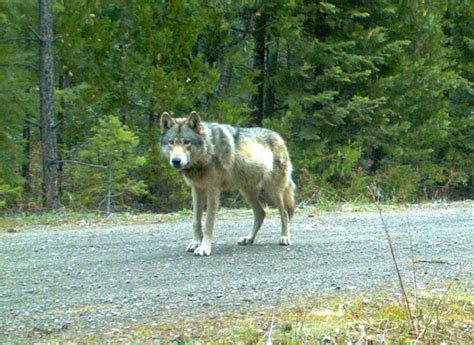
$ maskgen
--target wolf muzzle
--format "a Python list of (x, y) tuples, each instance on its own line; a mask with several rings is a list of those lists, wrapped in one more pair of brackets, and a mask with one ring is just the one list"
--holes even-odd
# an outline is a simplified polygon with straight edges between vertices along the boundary
[(169, 162), (171, 166), (177, 169), (182, 169), (186, 168), (189, 164), (189, 160), (186, 155), (182, 155), (178, 156), (174, 156), (170, 157), (170, 161)]
[(171, 161), (171, 165), (176, 168), (180, 168), (181, 164), (181, 159), (179, 158), (172, 158)]

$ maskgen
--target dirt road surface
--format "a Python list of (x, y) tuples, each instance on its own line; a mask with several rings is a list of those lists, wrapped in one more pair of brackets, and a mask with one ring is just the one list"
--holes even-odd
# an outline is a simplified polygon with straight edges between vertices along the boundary
[[(249, 212), (240, 217), (220, 217), (216, 227), (216, 238), (210, 257), (196, 257), (185, 251), (192, 232), (192, 224), (188, 218), (168, 223), (139, 225), (38, 227), (11, 233), (2, 230), (0, 234), (0, 343), (32, 341), (55, 333), (85, 335), (161, 320), (197, 315), (216, 315), (259, 307), (279, 306), (300, 297), (333, 293), (357, 293), (375, 290), (397, 290), (397, 281), (381, 221), (376, 211), (364, 212), (325, 213), (313, 215), (307, 212), (296, 216), (292, 224), (293, 246), (279, 247), (279, 218), (275, 215), (266, 219), (255, 244), (251, 246), (237, 246), (236, 241), (252, 227), (252, 218)], [(472, 286), (474, 259), (474, 210), (471, 204), (442, 205), (384, 212), (384, 216), (391, 231), (399, 261), (408, 283), (412, 271), (411, 258), (415, 258), (418, 285), (438, 288), (455, 278)], [(410, 247), (410, 233), (413, 243)], [(462, 273), (456, 278), (461, 267)]]

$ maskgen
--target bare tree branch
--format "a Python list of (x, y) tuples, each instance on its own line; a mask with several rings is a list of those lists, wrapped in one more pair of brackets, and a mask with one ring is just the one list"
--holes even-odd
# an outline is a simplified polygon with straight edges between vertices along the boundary
[(230, 27), (231, 30), (246, 34), (254, 34), (257, 32), (254, 30), (243, 29), (233, 26)]
[(40, 124), (36, 122), (31, 120), (32, 119), (26, 118), (25, 117), (25, 121), (32, 125), (41, 129), (41, 128)]
[(267, 345), (271, 345), (272, 344), (273, 332), (274, 321), (275, 313), (274, 308), (273, 310), (272, 317), (269, 332), (268, 334)]
[(37, 38), (31, 37), (12, 37), (8, 38), (0, 39), (0, 42), (5, 42), (22, 41), (37, 41)]
[(107, 166), (95, 164), (78, 161), (72, 160), (60, 160), (57, 162), (62, 163), (68, 163), (81, 165), (98, 168), (104, 169), (108, 167)]
[(28, 29), (35, 35), (36, 39), (36, 40), (41, 41), (39, 42), (43, 41), (42, 37), (39, 34), (33, 27), (34, 26), (30, 25), (29, 24)]
[(24, 91), (24, 89), (22, 88), (18, 88), (14, 89), (0, 89), (0, 93), (15, 93), (20, 91)]
[(58, 121), (51, 127), (53, 130), (57, 128), (63, 121), (64, 120), (59, 120), (61, 121)]
[(407, 227), (409, 231), (408, 233), (410, 249), (410, 253), (412, 266), (412, 275), (414, 288), (415, 308), (416, 313), (418, 313), (418, 305), (419, 307), (418, 298), (418, 291), (417, 280), (416, 273), (417, 275), (414, 256), (413, 243), (412, 234), (413, 236), (413, 230), (407, 216), (406, 221)]
[(37, 66), (33, 64), (23, 63), (0, 63), (0, 67), (10, 68), (11, 67), (23, 67), (31, 69), (38, 70), (38, 68)]

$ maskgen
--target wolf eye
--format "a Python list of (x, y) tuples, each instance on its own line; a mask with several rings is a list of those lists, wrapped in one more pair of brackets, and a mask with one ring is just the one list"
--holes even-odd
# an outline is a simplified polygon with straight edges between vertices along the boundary
[(192, 142), (189, 140), (185, 140), (183, 141), (184, 145), (188, 145)]
[(169, 145), (173, 145), (174, 144), (174, 140), (172, 139), (171, 138), (168, 142)]

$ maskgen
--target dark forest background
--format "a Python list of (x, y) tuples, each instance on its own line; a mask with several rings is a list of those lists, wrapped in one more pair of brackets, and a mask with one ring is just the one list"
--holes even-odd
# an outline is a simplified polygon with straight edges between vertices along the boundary
[(474, 189), (474, 2), (470, 0), (265, 1), (251, 0), (234, 1), (80, 0), (0, 1), (0, 213), (33, 212), (61, 207), (73, 210), (108, 210), (167, 211), (190, 207), (190, 194), (180, 177), (157, 153), (157, 115), (166, 110), (180, 116), (197, 109), (204, 119), (242, 126), (263, 126), (279, 131), (287, 141), (295, 167), (294, 177), (300, 201), (368, 201), (367, 186), (376, 183), (385, 202), (402, 202), (473, 197)]

